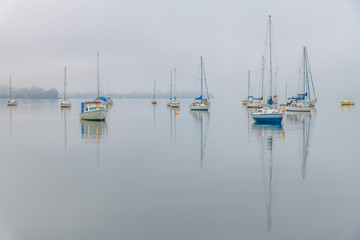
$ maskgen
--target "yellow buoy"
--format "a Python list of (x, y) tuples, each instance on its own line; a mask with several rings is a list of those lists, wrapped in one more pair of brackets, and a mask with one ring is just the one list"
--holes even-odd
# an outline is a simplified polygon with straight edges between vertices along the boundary
[(178, 112), (176, 112), (176, 116), (178, 116)]

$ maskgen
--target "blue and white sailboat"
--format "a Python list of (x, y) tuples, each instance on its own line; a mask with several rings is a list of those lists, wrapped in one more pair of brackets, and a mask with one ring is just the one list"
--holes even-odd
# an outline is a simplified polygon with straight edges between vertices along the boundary
[(267, 105), (268, 103), (269, 107), (265, 107), (259, 108), (254, 112), (251, 115), (253, 119), (254, 119), (256, 123), (266, 123), (277, 124), (281, 124), (283, 117), (284, 109), (281, 111), (274, 106), (272, 91), (272, 79), (273, 75), (272, 70), (272, 52), (271, 31), (271, 16), (269, 16), (269, 42), (270, 48), (269, 46), (270, 52), (270, 96), (268, 100), (267, 101)]
[(107, 98), (105, 97), (100, 96), (99, 85), (99, 53), (97, 53), (97, 97), (92, 101), (86, 101), (81, 103), (81, 109), (80, 118), (84, 120), (100, 121), (104, 121), (107, 115)]
[[(203, 57), (201, 57), (201, 90), (200, 97), (196, 98), (195, 99), (193, 103), (189, 106), (190, 110), (197, 111), (208, 111), (208, 110), (210, 106), (209, 96), (207, 86), (206, 77), (203, 64)], [(203, 82), (205, 83), (207, 95), (207, 98), (204, 98), (203, 95)]]
[(301, 66), (300, 71), (299, 77), (300, 76), (299, 82), (301, 86), (301, 90), (297, 94), (297, 96), (288, 98), (287, 104), (286, 111), (305, 112), (310, 112), (312, 107), (316, 104), (317, 100), (312, 76), (310, 67), (309, 60), (306, 47), (304, 45), (303, 50), (302, 68)]

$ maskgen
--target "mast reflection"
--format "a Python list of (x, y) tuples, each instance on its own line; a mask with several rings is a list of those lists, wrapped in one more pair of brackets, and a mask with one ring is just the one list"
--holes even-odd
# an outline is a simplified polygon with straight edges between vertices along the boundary
[(9, 127), (10, 133), (9, 138), (11, 142), (12, 138), (12, 114), (13, 108), (12, 107), (8, 107), (9, 111), (9, 113), (10, 123), (9, 121), (10, 126)]
[(314, 120), (316, 115), (316, 111), (311, 113), (293, 113), (287, 114), (287, 120), (289, 124), (299, 126), (299, 122), (301, 124), (302, 138), (299, 145), (300, 148), (302, 165), (301, 174), (302, 178), (305, 179), (307, 172), (307, 168), (309, 152), (310, 148), (311, 130), (311, 124)]
[(272, 214), (274, 179), (274, 159), (276, 159), (276, 148), (278, 141), (276, 140), (285, 139), (285, 132), (282, 125), (266, 124), (254, 124), (250, 127), (251, 135), (255, 136), (261, 140), (260, 152), (261, 158), (261, 163), (263, 180), (264, 194), (266, 212), (267, 226), (267, 230), (270, 234), (272, 227)]
[[(203, 168), (204, 162), (204, 152), (206, 147), (206, 143), (208, 128), (209, 124), (210, 114), (208, 111), (191, 111), (190, 113), (192, 114), (193, 118), (200, 128), (200, 168)], [(204, 122), (206, 122), (206, 126), (204, 128)]]
[(155, 133), (156, 129), (156, 105), (158, 104), (152, 104), (153, 110), (153, 121), (154, 127), (153, 125), (154, 131)]
[(173, 148), (176, 149), (176, 120), (180, 112), (180, 109), (178, 108), (168, 108), (170, 115), (170, 143)]
[(63, 115), (64, 129), (64, 148), (66, 151), (67, 147), (67, 115), (70, 114), (70, 108), (61, 108), (61, 111)]

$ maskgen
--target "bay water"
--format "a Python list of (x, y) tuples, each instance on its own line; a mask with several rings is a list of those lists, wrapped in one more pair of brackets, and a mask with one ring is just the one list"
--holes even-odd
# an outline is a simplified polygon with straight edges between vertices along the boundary
[(293, 240), (316, 239), (336, 240), (360, 238), (360, 187), (359, 124), (360, 110), (356, 107), (341, 108), (338, 102), (319, 101), (317, 107), (310, 113), (285, 113), (282, 125), (258, 125), (253, 122), (249, 110), (232, 102), (220, 99), (213, 100), (209, 112), (190, 112), (188, 106), (193, 100), (183, 98), (180, 109), (171, 109), (166, 106), (167, 100), (158, 100), (158, 105), (152, 105), (150, 100), (115, 99), (105, 122), (80, 121), (79, 114), (81, 100), (73, 100), (71, 109), (60, 109), (60, 100), (20, 100), (18, 107), (6, 107), (5, 101), (0, 107), (0, 153), (0, 239), (53, 239), (124, 239), (129, 240), (152, 239), (166, 240), (199, 239)]

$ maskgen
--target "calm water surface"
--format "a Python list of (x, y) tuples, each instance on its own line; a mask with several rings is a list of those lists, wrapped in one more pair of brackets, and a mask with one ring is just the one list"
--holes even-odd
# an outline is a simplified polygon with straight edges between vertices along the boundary
[(192, 100), (182, 100), (180, 110), (174, 111), (166, 108), (166, 100), (159, 100), (157, 106), (152, 106), (149, 100), (115, 100), (105, 122), (88, 122), (79, 120), (80, 100), (73, 100), (71, 109), (60, 111), (58, 100), (20, 100), (19, 107), (7, 108), (4, 102), (0, 107), (1, 154), (0, 169), (0, 239), (56, 239), (118, 239), (135, 240), (152, 239), (169, 240), (197, 239), (296, 240), (320, 239), (333, 240), (360, 239), (360, 165), (359, 142), (360, 128), (358, 122), (360, 111), (357, 107), (341, 108), (338, 102), (319, 102), (316, 110), (310, 113), (286, 114), (282, 126), (254, 125), (247, 109), (239, 107), (233, 108), (226, 100), (214, 100), (209, 112), (189, 112), (188, 106)]

